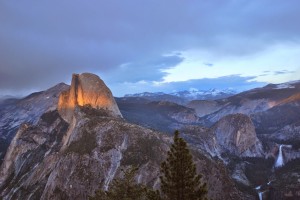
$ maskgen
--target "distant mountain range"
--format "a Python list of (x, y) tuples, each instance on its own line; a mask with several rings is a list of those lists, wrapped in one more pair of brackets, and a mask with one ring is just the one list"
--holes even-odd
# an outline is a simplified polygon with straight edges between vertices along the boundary
[[(193, 110), (177, 104), (163, 101), (159, 102), (150, 102), (146, 104), (147, 108), (143, 109), (144, 104), (149, 100), (141, 100), (141, 107), (137, 106), (138, 99), (132, 104), (124, 99), (116, 103), (109, 89), (96, 75), (86, 73), (78, 75), (73, 75), (71, 86), (60, 84), (43, 92), (36, 93), (24, 98), (6, 105), (0, 116), (0, 135), (5, 143), (9, 145), (3, 163), (0, 168), (0, 199), (24, 199), (59, 200), (88, 199), (98, 188), (108, 189), (113, 179), (122, 177), (122, 169), (126, 169), (131, 166), (138, 166), (137, 181), (153, 188), (159, 189), (160, 164), (165, 159), (171, 140), (171, 135), (155, 130), (161, 127), (170, 125), (174, 128), (190, 124), (197, 124), (198, 118)], [(212, 159), (210, 155), (194, 145), (193, 154), (198, 173), (203, 174), (203, 178), (210, 189), (208, 195), (210, 199), (223, 200), (248, 199), (248, 195), (239, 191), (226, 168), (225, 164), (217, 158)], [(137, 120), (141, 119), (141, 125), (145, 125), (145, 122), (160, 120), (160, 126), (152, 127), (146, 127), (131, 123), (127, 119)], [(226, 151), (230, 147), (226, 143), (225, 147), (218, 146), (214, 150), (214, 145), (210, 142), (209, 147), (213, 153)], [(119, 104), (124, 110), (119, 110)], [(255, 132), (251, 132), (255, 137)]]
[(153, 93), (149, 92), (138, 93), (134, 94), (128, 94), (123, 97), (139, 97), (150, 100), (151, 101), (168, 101), (180, 104), (185, 104), (190, 101), (195, 100), (214, 100), (226, 98), (234, 95), (238, 93), (238, 92), (232, 89), (226, 89), (222, 90), (216, 89), (203, 90), (199, 90), (195, 88), (190, 88), (192, 89), (187, 90), (170, 93), (158, 92)]
[[(235, 94), (225, 98), (213, 100), (203, 99), (192, 100), (187, 103), (180, 105), (157, 102), (151, 102), (151, 98), (141, 96), (137, 97), (125, 97), (117, 99), (118, 106), (125, 119), (133, 123), (139, 124), (145, 127), (151, 127), (162, 131), (171, 132), (174, 128), (179, 129), (191, 146), (201, 149), (214, 157), (218, 157), (224, 161), (232, 177), (243, 192), (257, 197), (262, 195), (262, 199), (288, 199), (285, 195), (285, 191), (290, 191), (290, 199), (300, 199), (300, 181), (294, 181), (293, 177), (300, 177), (300, 81), (294, 81), (280, 84), (269, 84), (264, 87), (254, 89)], [(275, 162), (284, 160), (280, 168), (276, 168)], [(162, 95), (155, 95), (156, 99)], [(183, 99), (177, 96), (172, 97)], [(275, 196), (279, 198), (272, 198)]]
[(188, 143), (192, 151), (199, 171), (210, 188), (208, 197), (215, 200), (255, 199), (259, 196), (270, 200), (273, 195), (284, 200), (287, 194), (294, 199), (299, 199), (300, 195), (300, 118), (300, 81), (268, 85), (239, 93), (232, 90), (213, 90), (202, 91), (195, 89), (168, 94), (162, 93), (141, 93), (114, 99), (109, 89), (97, 76), (90, 74), (74, 75), (71, 86), (61, 83), (45, 91), (34, 93), (22, 99), (9, 98), (0, 102), (0, 165), (0, 196), (6, 199), (85, 199), (100, 187), (106, 189), (113, 179), (120, 176), (121, 169), (133, 165), (139, 165), (138, 180), (154, 188), (157, 184), (160, 164), (165, 155), (171, 140), (170, 134), (177, 129)]

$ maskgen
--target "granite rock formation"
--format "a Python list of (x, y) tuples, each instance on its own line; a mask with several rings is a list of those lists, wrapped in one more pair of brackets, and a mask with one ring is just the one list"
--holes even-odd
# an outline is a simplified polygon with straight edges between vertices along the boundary
[[(35, 126), (26, 125), (22, 126), (10, 147), (0, 170), (1, 177), (0, 182), (0, 195), (6, 199), (49, 199), (53, 200), (68, 199), (87, 199), (89, 195), (93, 195), (98, 188), (107, 189), (114, 178), (121, 176), (121, 169), (125, 169), (131, 166), (140, 166), (136, 177), (137, 181), (154, 188), (159, 188), (159, 175), (160, 163), (164, 160), (172, 138), (167, 135), (126, 122), (122, 119), (114, 117), (106, 110), (78, 106), (74, 112), (75, 123), (69, 138), (69, 142), (64, 145), (63, 140), (69, 125), (59, 116), (57, 111), (52, 111), (43, 115), (39, 123)], [(213, 190), (209, 190), (209, 197), (215, 199), (244, 199), (243, 194), (237, 190), (224, 165), (221, 161), (207, 157), (200, 151), (193, 149), (198, 171), (204, 174), (204, 179)]]
[[(145, 184), (156, 189), (159, 187), (159, 171), (161, 162), (165, 159), (172, 137), (166, 134), (129, 123), (122, 118), (111, 92), (97, 76), (90, 74), (73, 75), (71, 89), (61, 94), (59, 102), (58, 110), (51, 110), (43, 114), (37, 124), (33, 125), (27, 124), (22, 125), (10, 146), (0, 169), (0, 196), (4, 199), (49, 199), (53, 200), (68, 199), (86, 199), (93, 194), (99, 187), (106, 190), (114, 178), (121, 176), (121, 169), (125, 169), (131, 166), (140, 166), (136, 178), (137, 182)], [(191, 146), (197, 167), (197, 171), (204, 174), (204, 180), (212, 190), (209, 191), (208, 196), (214, 199), (245, 199), (246, 196), (239, 191), (234, 184), (221, 160), (206, 155), (197, 148)]]
[(97, 109), (99, 108), (107, 110), (112, 113), (113, 116), (118, 117), (122, 117), (114, 98), (109, 88), (105, 84), (97, 75), (89, 73), (85, 73), (81, 74), (73, 74), (72, 79), (71, 86), (69, 90), (61, 93), (58, 104), (58, 110), (60, 114), (64, 120), (70, 123), (72, 119), (76, 106), (80, 106), (89, 105), (93, 108)]
[(249, 116), (242, 114), (231, 114), (233, 115), (228, 115), (224, 117), (213, 126), (213, 131), (216, 137), (218, 144), (223, 148), (229, 152), (239, 156), (258, 157), (263, 155), (262, 145), (259, 140), (256, 136), (255, 128)]
[(60, 83), (44, 91), (33, 93), (24, 98), (20, 99), (8, 99), (0, 102), (0, 165), (4, 156), (6, 151), (11, 141), (14, 137), (22, 123), (29, 123), (35, 125), (39, 120), (42, 114), (48, 111), (57, 109), (58, 99), (61, 92), (69, 89), (69, 86), (63, 83)]
[(217, 100), (218, 104), (222, 106), (215, 112), (211, 113), (204, 117), (207, 124), (211, 125), (219, 120), (226, 115), (240, 113), (248, 115), (254, 115), (258, 113), (264, 112), (276, 107), (279, 105), (286, 104), (291, 101), (295, 102), (295, 100), (299, 99), (300, 87), (300, 81), (291, 82), (280, 84), (270, 84), (266, 86), (261, 88), (257, 88), (247, 91), (238, 94), (221, 100)]

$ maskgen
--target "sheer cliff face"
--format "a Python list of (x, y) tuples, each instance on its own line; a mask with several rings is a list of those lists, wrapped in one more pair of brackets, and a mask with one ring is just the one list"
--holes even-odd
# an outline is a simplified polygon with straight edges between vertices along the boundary
[[(159, 176), (160, 164), (165, 158), (172, 138), (165, 134), (126, 122), (121, 116), (120, 112), (110, 91), (96, 75), (90, 74), (73, 75), (71, 88), (67, 91), (62, 93), (59, 99), (58, 110), (52, 110), (43, 114), (36, 125), (22, 125), (11, 144), (0, 169), (0, 197), (7, 199), (43, 199), (47, 200), (74, 199), (88, 199), (98, 188), (107, 189), (113, 179), (121, 176), (121, 169), (127, 168), (131, 166), (140, 166), (136, 178), (139, 183), (143, 183), (156, 189), (159, 187)], [(196, 148), (193, 149), (198, 172), (202, 173), (209, 187), (215, 189), (209, 191), (209, 197), (217, 200), (226, 199), (244, 199), (242, 194), (238, 191), (226, 170), (224, 165), (219, 161), (206, 156)]]
[(59, 100), (58, 106), (58, 110), (63, 119), (70, 123), (76, 106), (80, 106), (89, 105), (93, 108), (97, 109), (101, 108), (109, 111), (113, 116), (118, 117), (122, 117), (122, 116), (112, 94), (109, 88), (105, 84), (97, 75), (88, 73), (84, 73), (82, 74), (73, 74), (72, 79), (71, 88), (67, 91), (61, 93)]
[(140, 165), (139, 178), (139, 182), (150, 183), (154, 185), (157, 181), (159, 166), (164, 156), (157, 157), (156, 155), (163, 155), (169, 146), (160, 141), (166, 140), (159, 133), (134, 125), (126, 123), (122, 119), (111, 116), (109, 112), (100, 109), (98, 110), (88, 107), (77, 107), (74, 112), (74, 126), (70, 134), (69, 142), (63, 147), (63, 139), (66, 133), (70, 131), (70, 126), (59, 115), (56, 111), (44, 114), (39, 122), (36, 126), (24, 125), (19, 130), (10, 147), (0, 170), (0, 196), (6, 199), (87, 199), (88, 195), (93, 195), (94, 191), (100, 187), (107, 189), (112, 179), (120, 173), (120, 167), (127, 167), (131, 165)]
[[(107, 189), (114, 178), (121, 176), (121, 169), (139, 165), (139, 170), (136, 179), (139, 183), (143, 183), (155, 188), (159, 187), (159, 175), (160, 163), (164, 160), (172, 138), (164, 134), (129, 123), (120, 118), (113, 117), (105, 110), (79, 106), (75, 109), (73, 119), (74, 127), (70, 133), (69, 142), (63, 145), (63, 139), (71, 127), (58, 114), (56, 110), (45, 114), (36, 126), (23, 126), (19, 131), (12, 144), (0, 170), (0, 195), (6, 199), (49, 199), (53, 200), (68, 199), (87, 199), (89, 195), (93, 195), (98, 188)], [(238, 191), (227, 173), (223, 164), (208, 157), (194, 149), (195, 161), (199, 172), (204, 174), (204, 178), (210, 188), (215, 188), (209, 192), (209, 197), (217, 200), (226, 199), (244, 199)]]
[(212, 156), (216, 156), (223, 160), (227, 156), (248, 157), (263, 157), (264, 153), (261, 142), (257, 137), (254, 126), (249, 116), (242, 114), (232, 114), (224, 117), (216, 123), (210, 128), (205, 128), (198, 126), (191, 125), (183, 127), (181, 130), (182, 133), (186, 134), (187, 141), (191, 141), (200, 149), (208, 153)]
[(14, 101), (3, 104), (0, 103), (0, 165), (4, 156), (6, 151), (11, 141), (16, 134), (18, 129), (22, 123), (27, 122), (33, 124), (37, 124), (41, 115), (47, 111), (57, 109), (57, 105), (59, 96), (61, 92), (69, 89), (69, 86), (63, 83), (60, 83), (49, 89), (44, 91), (34, 93), (22, 99), (15, 99)]
[(239, 156), (247, 156), (251, 157), (262, 156), (263, 154), (262, 146), (256, 135), (255, 128), (249, 116), (241, 114), (233, 114), (222, 118), (221, 120), (214, 125), (213, 129), (216, 139), (220, 146), (231, 153), (235, 154)]

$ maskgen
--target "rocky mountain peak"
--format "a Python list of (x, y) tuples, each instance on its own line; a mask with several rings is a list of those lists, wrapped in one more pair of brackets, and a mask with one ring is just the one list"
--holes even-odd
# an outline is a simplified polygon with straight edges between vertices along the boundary
[(89, 105), (93, 108), (98, 109), (102, 109), (106, 110), (110, 112), (112, 116), (117, 117), (122, 117), (118, 107), (112, 94), (109, 88), (105, 84), (97, 75), (89, 73), (85, 73), (81, 74), (72, 74), (72, 80), (70, 89), (66, 91), (61, 93), (58, 104), (58, 110), (63, 119), (70, 123), (72, 119), (74, 112), (76, 106), (82, 106)]
[(224, 117), (218, 122), (214, 125), (213, 129), (217, 140), (220, 145), (228, 151), (237, 155), (242, 156), (258, 156), (262, 155), (262, 146), (258, 139), (256, 135), (255, 128), (249, 116), (242, 114), (231, 114)]

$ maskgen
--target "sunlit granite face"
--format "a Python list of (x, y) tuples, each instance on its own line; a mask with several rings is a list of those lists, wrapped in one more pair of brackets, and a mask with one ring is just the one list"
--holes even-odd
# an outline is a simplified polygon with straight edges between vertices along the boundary
[(80, 106), (89, 105), (93, 108), (98, 109), (104, 109), (110, 111), (113, 116), (118, 117), (122, 117), (122, 116), (112, 94), (109, 88), (105, 84), (97, 75), (88, 73), (84, 73), (82, 74), (73, 74), (72, 79), (71, 86), (70, 90), (61, 93), (58, 104), (58, 110), (63, 119), (69, 122), (71, 121), (73, 116), (75, 107), (78, 105)]

